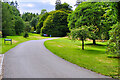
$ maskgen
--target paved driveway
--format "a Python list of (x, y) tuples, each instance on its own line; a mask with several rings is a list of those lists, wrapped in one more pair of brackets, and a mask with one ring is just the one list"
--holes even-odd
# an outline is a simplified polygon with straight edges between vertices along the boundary
[(4, 78), (108, 78), (108, 77), (101, 75), (91, 71), (87, 70), (64, 60), (58, 57), (51, 52), (47, 49), (45, 48), (44, 43), (47, 40), (52, 40), (50, 39), (45, 39), (41, 40), (34, 40), (25, 42), (20, 44), (6, 53), (5, 52), (4, 66), (5, 64), (4, 71)]

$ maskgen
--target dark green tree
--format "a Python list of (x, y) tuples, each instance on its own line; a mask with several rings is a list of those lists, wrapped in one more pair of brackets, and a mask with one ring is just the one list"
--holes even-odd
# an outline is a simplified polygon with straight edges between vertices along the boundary
[(60, 10), (67, 11), (72, 11), (72, 5), (71, 7), (68, 3), (64, 3), (60, 5), (62, 5), (62, 6)]
[(66, 36), (67, 32), (69, 32), (69, 30), (67, 26), (68, 22), (67, 24), (67, 18), (68, 14), (67, 13), (63, 11), (57, 10), (58, 11), (53, 11), (50, 13), (49, 14), (49, 15), (45, 21), (44, 21), (42, 29), (41, 28), (41, 33), (44, 34), (52, 35), (53, 36), (58, 36), (56, 37), (61, 36)]
[(22, 19), (25, 21), (29, 21), (30, 22), (34, 16), (35, 18), (36, 16), (36, 15), (28, 12), (26, 14), (25, 12), (22, 16)]
[(56, 3), (55, 10), (61, 10), (66, 12), (71, 13), (72, 9), (72, 6), (71, 6), (67, 3), (66, 2), (62, 4), (61, 5), (61, 1), (60, 0), (56, 0), (56, 1), (55, 5)]
[(2, 3), (2, 36), (4, 37), (12, 35), (15, 35), (15, 24), (14, 19), (15, 21), (13, 12), (12, 10), (12, 7), (7, 3)]
[(15, 27), (16, 35), (20, 35), (24, 30), (25, 27), (25, 23), (24, 22), (20, 16), (16, 16), (15, 19)]
[[(111, 3), (111, 8), (115, 10), (114, 11), (112, 15), (117, 19), (118, 23), (113, 26), (112, 29), (111, 31), (110, 29), (110, 36), (111, 36), (109, 40), (107, 51), (107, 53), (115, 56), (120, 57), (120, 5), (119, 7), (120, 3), (120, 2), (114, 2), (116, 3)], [(119, 68), (120, 70), (120, 67)], [(119, 75), (120, 77), (120, 74)]]
[(36, 26), (38, 22), (38, 19), (35, 17), (34, 16), (30, 22), (31, 26), (34, 27), (34, 32), (36, 30)]
[(61, 4), (61, 0), (56, 0), (56, 4), (55, 2), (56, 6), (55, 4), (55, 10), (60, 10), (62, 5)]
[(15, 6), (11, 6), (12, 8), (12, 9), (14, 16), (20, 16), (20, 12)]
[(29, 22), (25, 22), (25, 26), (24, 31), (26, 32), (30, 32), (31, 28), (31, 26)]
[(120, 23), (118, 23), (113, 26), (111, 31), (110, 32), (111, 37), (110, 37), (108, 45), (107, 52), (108, 54), (117, 56), (118, 57), (119, 56), (120, 58)]
[(44, 21), (45, 21), (49, 14), (47, 12), (41, 16), (39, 20), (37, 25), (36, 26), (37, 29), (36, 30), (37, 34), (40, 34), (40, 31), (43, 26)]
[(82, 3), (78, 5), (79, 6), (75, 9), (74, 13), (73, 11), (71, 15), (70, 13), (68, 17), (68, 23), (69, 21), (68, 25), (69, 29), (78, 28), (85, 25), (88, 26), (92, 26), (90, 25), (94, 26), (98, 26), (96, 27), (100, 30), (95, 34), (97, 36), (95, 37), (90, 36), (91, 39), (93, 39), (94, 44), (93, 42), (94, 45), (95, 43), (95, 39), (97, 39), (100, 34), (101, 26), (100, 25), (101, 21), (101, 17), (104, 13), (103, 9), (101, 7), (102, 3), (98, 3), (86, 2), (82, 2)]

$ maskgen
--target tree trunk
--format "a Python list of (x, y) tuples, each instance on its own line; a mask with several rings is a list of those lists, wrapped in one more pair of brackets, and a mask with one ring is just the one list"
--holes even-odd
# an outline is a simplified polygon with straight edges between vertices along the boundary
[(84, 40), (82, 40), (82, 50), (84, 50)]
[(94, 38), (93, 41), (93, 45), (96, 45), (96, 42)]

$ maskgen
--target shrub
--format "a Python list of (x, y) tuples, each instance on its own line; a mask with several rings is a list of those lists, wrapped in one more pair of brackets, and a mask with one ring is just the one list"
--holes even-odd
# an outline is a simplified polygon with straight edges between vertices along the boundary
[(28, 31), (27, 33), (26, 31), (23, 35), (24, 39), (25, 38), (29, 37)]

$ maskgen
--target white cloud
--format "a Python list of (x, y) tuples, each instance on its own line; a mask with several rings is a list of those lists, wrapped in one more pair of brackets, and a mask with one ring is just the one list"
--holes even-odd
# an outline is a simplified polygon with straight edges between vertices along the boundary
[[(48, 3), (52, 5), (55, 5), (56, 0), (18, 0), (21, 2), (37, 2)], [(76, 0), (61, 0), (62, 3), (66, 2), (67, 3), (71, 5), (72, 6), (74, 6), (76, 4)]]
[(26, 4), (23, 4), (20, 6), (25, 7), (35, 7), (35, 5), (30, 3)]

